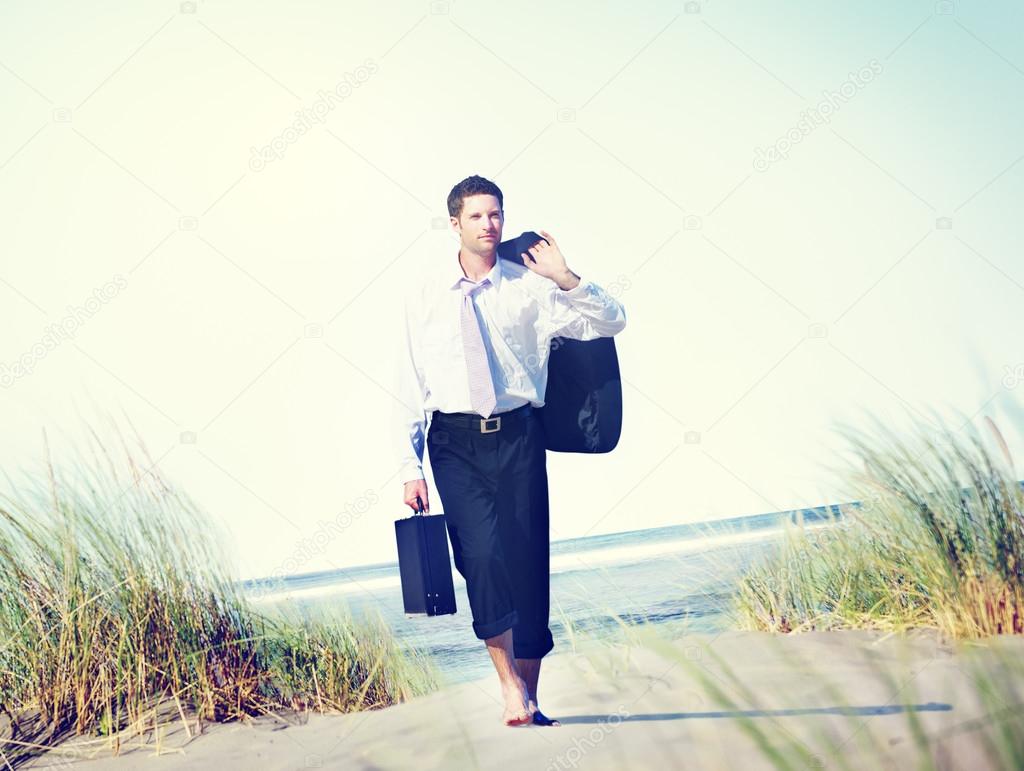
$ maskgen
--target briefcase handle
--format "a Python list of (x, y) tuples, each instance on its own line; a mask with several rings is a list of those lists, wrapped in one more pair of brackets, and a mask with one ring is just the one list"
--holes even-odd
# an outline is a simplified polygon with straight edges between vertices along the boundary
[(418, 507), (418, 511), (414, 512), (413, 516), (419, 516), (424, 514), (424, 508), (422, 502), (419, 496), (417, 494), (416, 501)]

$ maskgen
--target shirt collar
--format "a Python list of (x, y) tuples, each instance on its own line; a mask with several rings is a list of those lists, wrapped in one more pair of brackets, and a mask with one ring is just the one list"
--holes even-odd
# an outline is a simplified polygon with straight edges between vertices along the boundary
[[(500, 285), (502, 274), (502, 265), (503, 259), (495, 253), (495, 264), (485, 277), (490, 279), (490, 283), (497, 289)], [(449, 289), (458, 289), (463, 278), (467, 278), (466, 277), (458, 258), (459, 252), (457, 251), (455, 257), (452, 273), (454, 277), (453, 283), (448, 285)]]

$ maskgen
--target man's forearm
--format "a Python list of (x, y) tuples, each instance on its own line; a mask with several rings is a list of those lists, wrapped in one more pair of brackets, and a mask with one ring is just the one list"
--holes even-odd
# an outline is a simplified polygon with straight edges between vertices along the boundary
[(424, 477), (422, 469), (425, 441), (426, 415), (423, 406), (423, 393), (421, 377), (413, 356), (413, 345), (407, 305), (403, 305), (403, 334), (397, 348), (393, 378), (393, 393), (397, 398), (393, 401), (391, 423), (394, 452), (399, 464), (399, 472), (402, 483)]
[(621, 303), (592, 281), (583, 281), (582, 278), (573, 273), (574, 286), (568, 287), (568, 279), (565, 284), (566, 288), (557, 291), (552, 290), (549, 300), (553, 336), (560, 336), (580, 340), (589, 340), (602, 336), (613, 336), (625, 327), (626, 320), (625, 311)]
[(396, 401), (393, 405), (392, 421), (393, 439), (393, 447), (399, 466), (400, 482), (405, 482), (424, 478), (422, 467), (425, 442), (425, 415), (410, 408)]
[(565, 273), (559, 276), (555, 280), (555, 282), (562, 291), (568, 291), (578, 286), (581, 277), (579, 276), (569, 269), (567, 269)]

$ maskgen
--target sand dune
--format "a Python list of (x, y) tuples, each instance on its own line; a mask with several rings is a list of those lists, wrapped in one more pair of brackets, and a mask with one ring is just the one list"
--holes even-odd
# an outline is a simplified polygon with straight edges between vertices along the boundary
[[(385, 710), (343, 715), (313, 715), (208, 726), (202, 735), (187, 739), (180, 723), (170, 727), (161, 741), (163, 755), (154, 758), (153, 747), (123, 748), (121, 756), (75, 760), (52, 753), (25, 766), (31, 768), (116, 769), (175, 769), (436, 768), (610, 769), (663, 767), (716, 768), (772, 768), (772, 763), (751, 732), (759, 732), (793, 767), (838, 767), (834, 753), (841, 753), (853, 767), (910, 766), (920, 753), (912, 727), (916, 721), (933, 757), (942, 756), (952, 768), (998, 768), (983, 752), (983, 735), (994, 736), (993, 718), (1017, 717), (1021, 683), (1005, 673), (995, 675), (1002, 692), (993, 704), (982, 705), (967, 673), (976, 665), (992, 673), (998, 651), (1024, 661), (1024, 639), (994, 638), (983, 645), (952, 648), (927, 632), (906, 638), (859, 631), (809, 633), (790, 637), (731, 631), (718, 635), (694, 634), (669, 642), (671, 659), (645, 645), (589, 646), (576, 652), (554, 652), (545, 661), (539, 702), (546, 713), (562, 720), (562, 727), (504, 727), (496, 677), (461, 684)], [(82, 744), (79, 738), (61, 746), (68, 752)]]

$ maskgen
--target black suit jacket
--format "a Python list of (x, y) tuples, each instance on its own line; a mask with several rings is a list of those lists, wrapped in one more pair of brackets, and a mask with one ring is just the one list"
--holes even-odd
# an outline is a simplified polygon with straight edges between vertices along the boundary
[[(551, 342), (544, 407), (539, 410), (545, 432), (547, 449), (561, 452), (608, 453), (616, 446), (621, 432), (622, 410), (622, 391), (616, 350), (613, 337), (602, 337), (586, 341), (555, 337)], [(502, 242), (498, 248), (498, 257), (525, 264), (521, 254), (543, 239), (536, 232), (526, 231), (517, 238)]]

